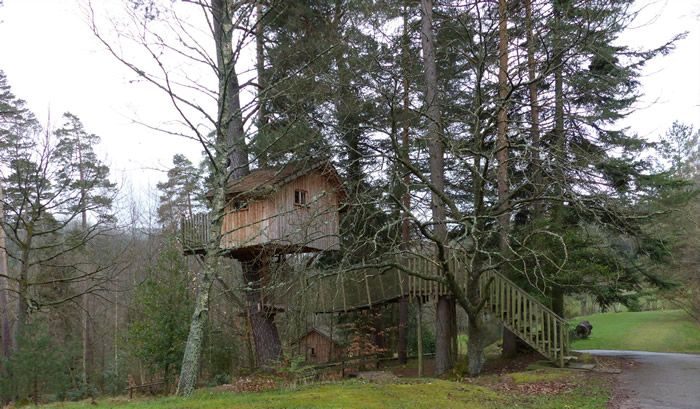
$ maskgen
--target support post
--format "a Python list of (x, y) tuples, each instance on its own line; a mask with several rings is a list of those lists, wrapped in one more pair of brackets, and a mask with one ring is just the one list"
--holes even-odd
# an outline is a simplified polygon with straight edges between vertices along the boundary
[(408, 297), (403, 294), (399, 301), (398, 344), (397, 351), (398, 349), (398, 360), (400, 364), (407, 364), (407, 344), (408, 322)]
[(422, 327), (422, 301), (419, 296), (417, 299), (418, 300), (417, 305), (417, 341), (418, 373), (418, 377), (423, 377), (423, 350)]

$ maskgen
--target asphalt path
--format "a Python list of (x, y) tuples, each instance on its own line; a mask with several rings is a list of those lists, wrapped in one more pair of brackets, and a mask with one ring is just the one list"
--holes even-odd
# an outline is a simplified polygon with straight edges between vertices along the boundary
[(582, 351), (593, 355), (617, 357), (634, 360), (637, 364), (630, 368), (626, 368), (619, 376), (618, 392), (623, 396), (619, 408), (624, 409), (700, 409), (700, 355), (672, 353), (658, 353), (638, 351), (588, 350)]

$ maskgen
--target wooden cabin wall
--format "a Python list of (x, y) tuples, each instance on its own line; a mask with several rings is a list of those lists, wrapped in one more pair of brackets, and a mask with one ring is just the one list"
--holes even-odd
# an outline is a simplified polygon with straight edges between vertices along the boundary
[(269, 206), (267, 200), (259, 200), (257, 201), (249, 201), (247, 209), (239, 210), (234, 210), (231, 205), (227, 205), (226, 211), (222, 225), (222, 240), (221, 245), (225, 248), (236, 248), (261, 244), (267, 241), (267, 221), (265, 217), (268, 212), (265, 206)]
[[(299, 345), (304, 350), (300, 351), (305, 357), (306, 362), (322, 364), (323, 363), (327, 363), (339, 358), (339, 355), (342, 351), (328, 338), (314, 331), (312, 331), (300, 340)], [(311, 354), (313, 348), (314, 355)]]
[[(339, 243), (338, 230), (339, 226), (338, 203), (338, 197), (335, 192), (336, 187), (329, 182), (326, 176), (318, 172), (313, 172), (297, 179), (285, 185), (277, 192), (268, 199), (270, 205), (266, 207), (269, 219), (269, 235), (271, 239), (278, 240), (283, 243), (301, 245), (321, 250), (339, 250)], [(294, 199), (295, 190), (303, 190), (307, 192), (307, 206), (295, 206)]]
[[(247, 210), (233, 210), (232, 206), (227, 206), (222, 227), (222, 248), (236, 248), (272, 243), (284, 245), (299, 245), (321, 250), (339, 250), (338, 228), (339, 230), (338, 196), (335, 192), (336, 188), (319, 170), (298, 178), (284, 185), (276, 192), (270, 196), (261, 200), (249, 201)], [(307, 206), (299, 206), (294, 203), (294, 190), (303, 190), (307, 192)]]

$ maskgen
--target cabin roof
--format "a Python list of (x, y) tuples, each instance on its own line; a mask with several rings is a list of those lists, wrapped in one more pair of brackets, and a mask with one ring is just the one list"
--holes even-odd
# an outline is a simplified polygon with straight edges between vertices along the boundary
[(300, 177), (315, 171), (319, 171), (328, 178), (330, 182), (338, 187), (338, 193), (343, 197), (346, 195), (340, 177), (332, 164), (326, 160), (313, 162), (309, 161), (294, 161), (281, 166), (261, 168), (253, 170), (247, 175), (239, 179), (229, 182), (227, 189), (227, 194), (251, 197), (263, 197), (272, 194), (280, 187)]
[[(299, 342), (313, 333), (317, 333), (323, 338), (330, 342), (337, 344), (335, 345), (340, 345), (340, 336), (337, 330), (335, 328), (332, 332), (328, 327), (322, 326), (316, 326), (311, 328), (305, 333), (301, 336), (298, 339), (295, 343)], [(333, 335), (331, 337), (331, 332)]]

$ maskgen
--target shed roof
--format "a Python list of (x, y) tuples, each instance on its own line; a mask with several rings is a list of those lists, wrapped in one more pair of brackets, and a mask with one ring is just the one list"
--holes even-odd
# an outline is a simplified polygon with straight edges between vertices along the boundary
[[(316, 333), (320, 335), (324, 338), (340, 346), (340, 335), (337, 329), (338, 328), (334, 328), (332, 332), (329, 327), (323, 326), (316, 326), (311, 328), (299, 338), (296, 342), (300, 341), (312, 333)], [(330, 335), (333, 334), (333, 336)]]
[(339, 188), (339, 193), (344, 196), (345, 193), (339, 176), (333, 165), (327, 160), (311, 162), (313, 161), (304, 160), (291, 162), (281, 166), (261, 168), (252, 171), (247, 175), (239, 179), (229, 182), (227, 189), (227, 194), (260, 197), (266, 196), (273, 193), (280, 187), (296, 179), (313, 171), (317, 170), (321, 172), (334, 184)]

